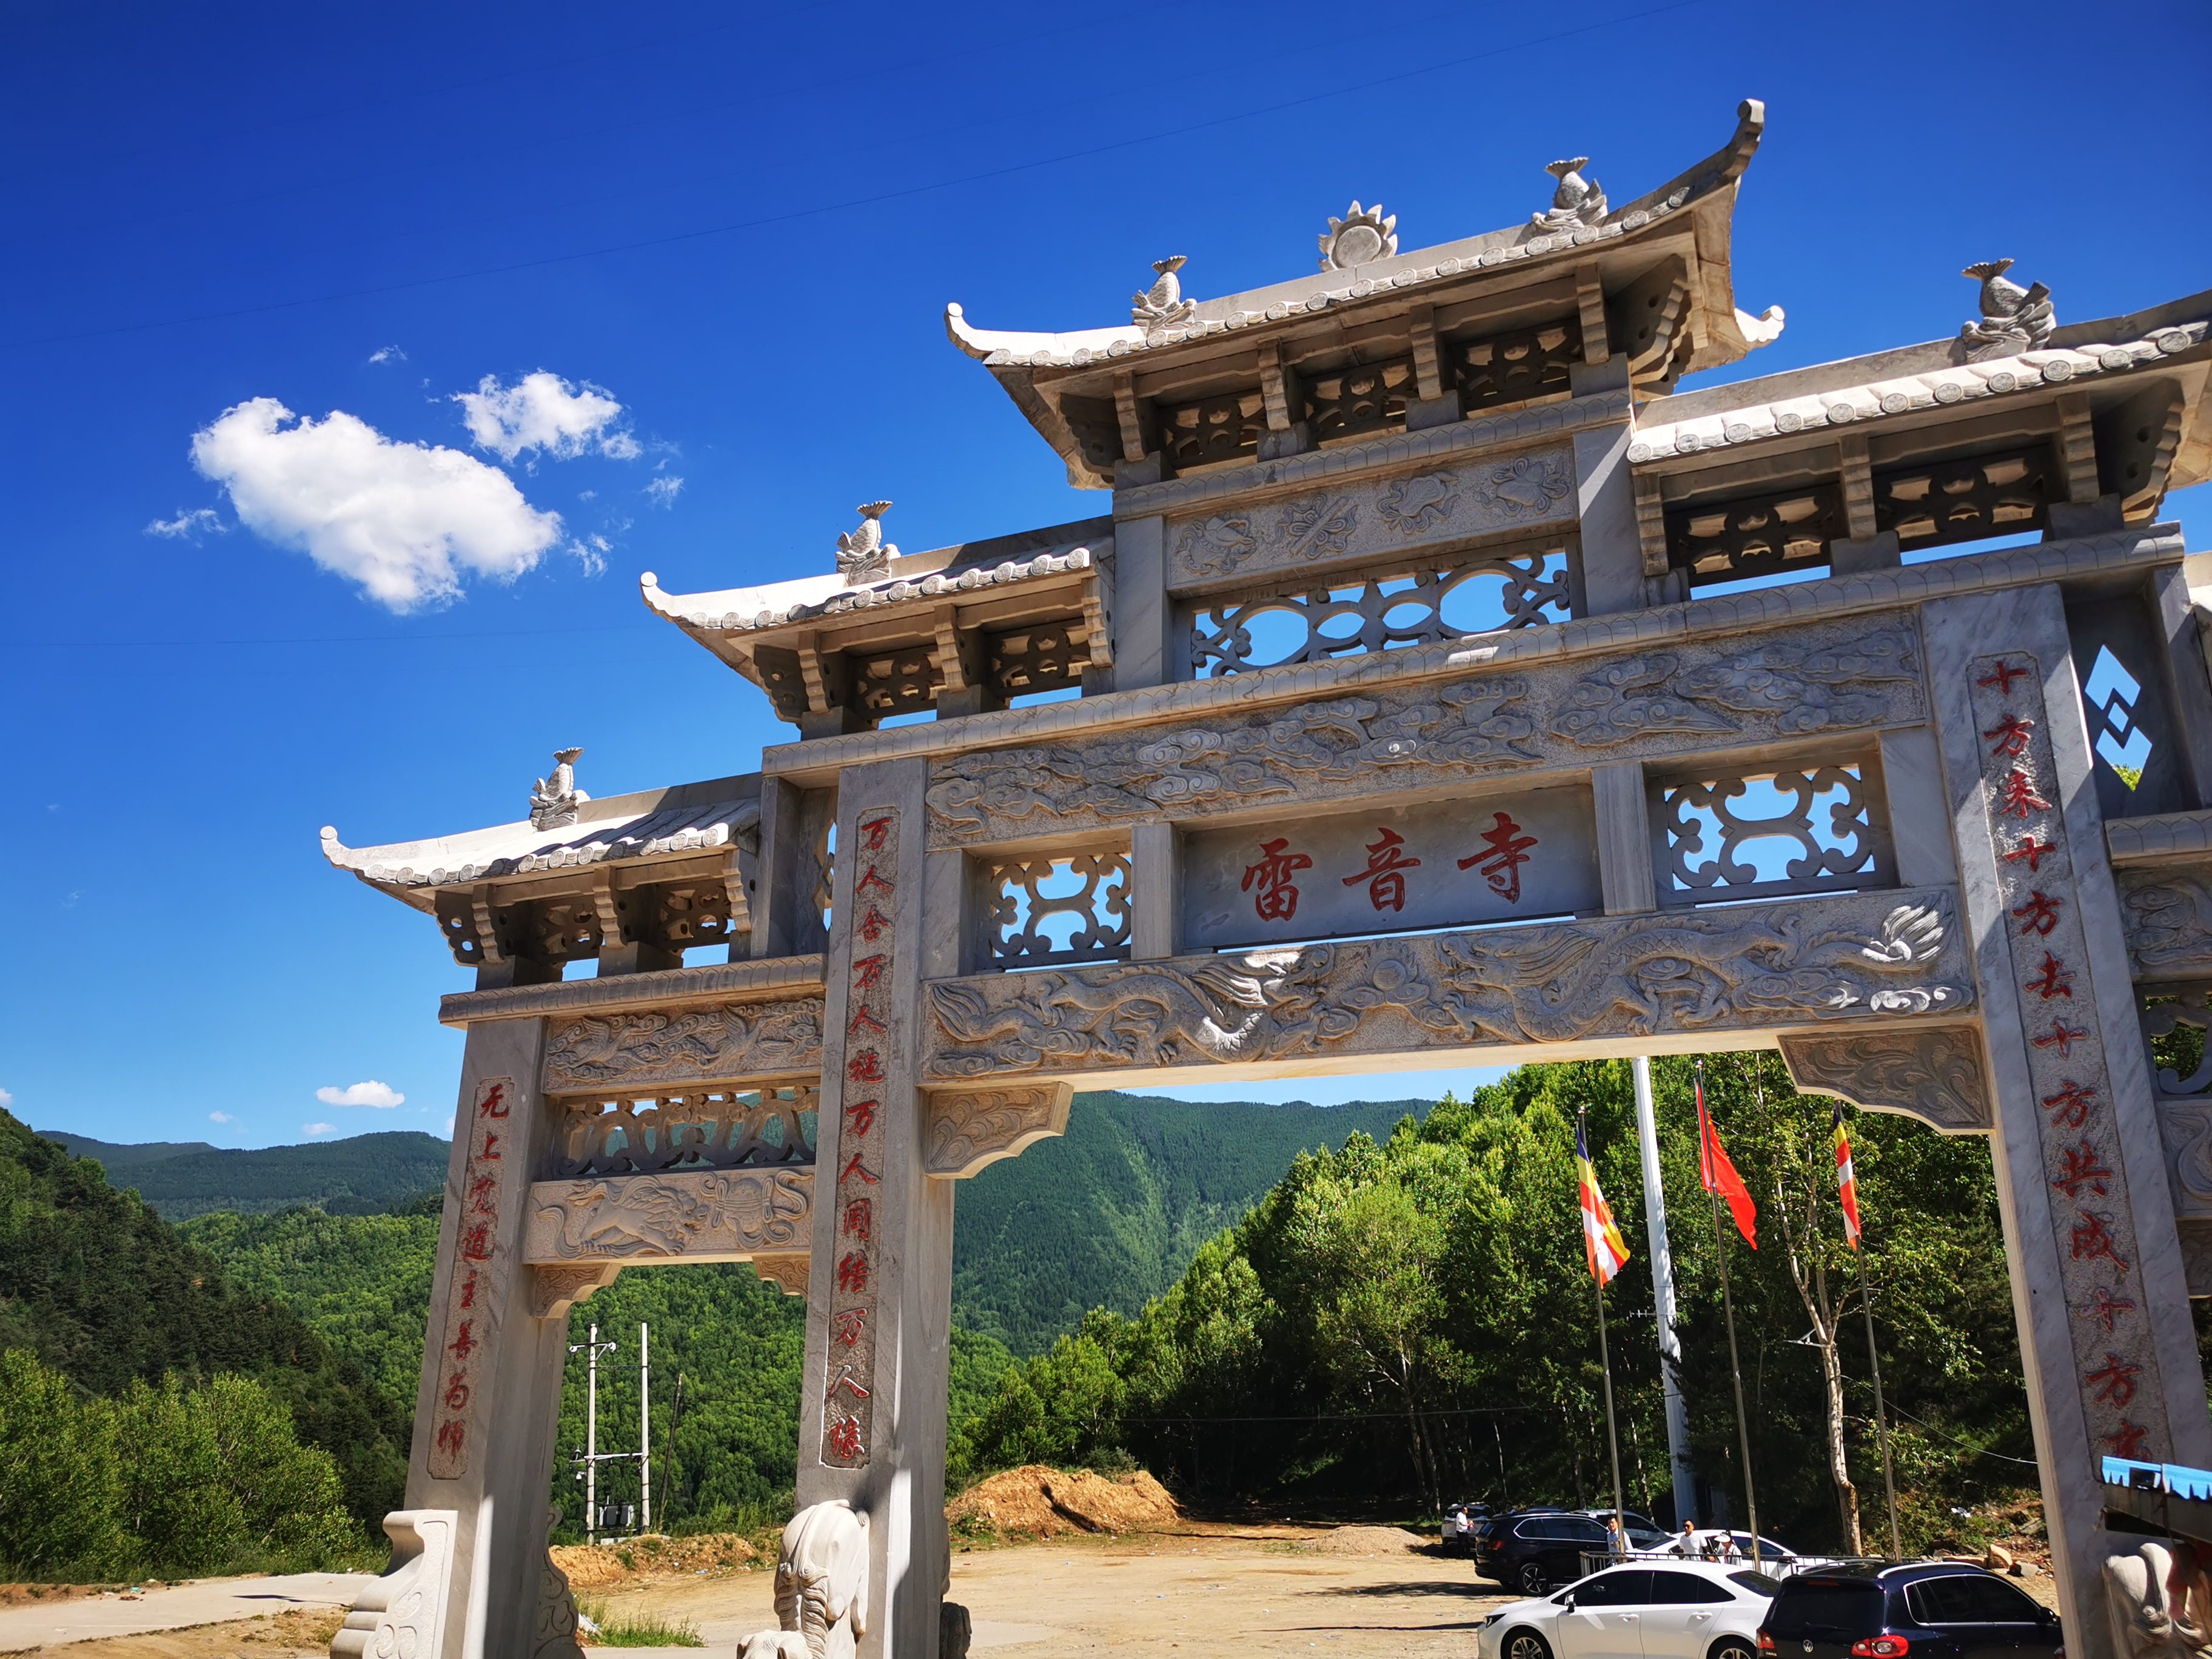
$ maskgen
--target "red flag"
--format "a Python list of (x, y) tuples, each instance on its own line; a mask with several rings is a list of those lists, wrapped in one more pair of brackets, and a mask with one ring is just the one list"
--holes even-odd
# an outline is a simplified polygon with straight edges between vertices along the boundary
[(1755, 1232), (1756, 1206), (1750, 1193), (1727, 1155), (1714, 1127), (1704, 1098), (1701, 1067), (1696, 1074), (1696, 1101), (1699, 1127), (1701, 1182), (1708, 1192), (1724, 1197), (1741, 1234), (1753, 1249), (1757, 1249)]
[(1840, 1202), (1847, 1242), (1855, 1251), (1860, 1246), (1861, 1229), (1852, 1149), (1841, 1114), (1839, 1100), (1833, 1109), (1832, 1130)]

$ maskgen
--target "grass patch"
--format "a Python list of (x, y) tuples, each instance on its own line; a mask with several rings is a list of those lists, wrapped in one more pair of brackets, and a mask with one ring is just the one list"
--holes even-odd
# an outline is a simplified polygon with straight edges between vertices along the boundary
[(613, 1613), (603, 1601), (585, 1601), (579, 1608), (596, 1628), (587, 1632), (580, 1631), (580, 1639), (587, 1645), (641, 1648), (668, 1647), (699, 1648), (706, 1645), (697, 1627), (689, 1619), (670, 1621), (647, 1612)]

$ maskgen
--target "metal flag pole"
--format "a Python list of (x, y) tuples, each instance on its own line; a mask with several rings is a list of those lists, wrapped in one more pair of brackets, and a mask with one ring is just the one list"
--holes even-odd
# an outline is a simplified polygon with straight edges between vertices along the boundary
[(1890, 1442), (1887, 1429), (1883, 1390), (1871, 1310), (1871, 1297), (1862, 1240), (1852, 1246), (1862, 1292), (1875, 1399), (1875, 1420), (1882, 1463), (1893, 1559), (1904, 1559), (1893, 1470)]
[[(1592, 1274), (1597, 1307), (1597, 1320), (1614, 1507), (1615, 1529), (1608, 1553), (1625, 1548), (1626, 1539), (1622, 1480), (1613, 1393), (1611, 1378), (1603, 1296), (1604, 1278), (1594, 1269)], [(1578, 1142), (1587, 1154), (1586, 1110), (1578, 1111)]]
[(649, 1429), (649, 1327), (641, 1321), (640, 1330), (640, 1459), (641, 1489), (641, 1533), (649, 1534), (653, 1532)]
[(599, 1516), (596, 1499), (596, 1373), (599, 1346), (595, 1323), (588, 1328), (587, 1347), (586, 1526), (586, 1540), (587, 1545), (595, 1543)]
[(1641, 1164), (1658, 1334), (1670, 1467), (1677, 1526), (1692, 1517), (1696, 1508), (1696, 1476), (1690, 1448), (1686, 1403), (1680, 1388), (1681, 1349), (1678, 1330), (1674, 1279), (1668, 1241), (1649, 1058), (1638, 1055), (1632, 1060)]
[[(1754, 1566), (1760, 1565), (1760, 1535), (1758, 1522), (1746, 1407), (1741, 1374), (1740, 1352), (1733, 1316), (1732, 1294), (1728, 1270), (1719, 1192), (1708, 1180), (1707, 1187), (1715, 1231), (1717, 1255), (1729, 1341), (1740, 1447)], [(1699, 1132), (1702, 1138), (1710, 1133), (1702, 1104), (1703, 1058), (1697, 1061), (1698, 1094), (1701, 1106)]]

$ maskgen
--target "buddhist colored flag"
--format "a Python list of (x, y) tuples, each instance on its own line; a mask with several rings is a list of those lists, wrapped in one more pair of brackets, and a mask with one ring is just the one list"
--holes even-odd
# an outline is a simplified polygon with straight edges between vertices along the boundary
[(1838, 1103), (1833, 1108), (1832, 1133), (1839, 1197), (1848, 1243), (1856, 1250), (1860, 1247), (1861, 1228), (1852, 1149)]
[(1696, 1101), (1699, 1130), (1701, 1182), (1706, 1191), (1725, 1199), (1740, 1232), (1752, 1248), (1757, 1249), (1755, 1233), (1756, 1206), (1747, 1188), (1727, 1155), (1711, 1121), (1703, 1093), (1701, 1066), (1696, 1075)]
[(1628, 1260), (1630, 1252), (1599, 1186), (1590, 1158), (1582, 1123), (1578, 1120), (1577, 1127), (1577, 1164), (1580, 1206), (1589, 1270), (1601, 1285), (1609, 1282)]

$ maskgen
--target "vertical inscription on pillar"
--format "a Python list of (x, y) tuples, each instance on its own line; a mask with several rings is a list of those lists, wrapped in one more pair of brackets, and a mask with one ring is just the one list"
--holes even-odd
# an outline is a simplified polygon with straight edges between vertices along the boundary
[(842, 1116), (834, 1200), (835, 1256), (824, 1381), (823, 1462), (836, 1468), (866, 1468), (872, 1444), (877, 1310), (877, 1205), (884, 1171), (888, 1077), (883, 1048), (889, 1034), (893, 962), (896, 949), (897, 811), (884, 809), (861, 814), (856, 825), (850, 981), (848, 986)]
[(463, 1175), (449, 1281), (450, 1290), (439, 1362), (428, 1472), (436, 1480), (459, 1479), (468, 1468), (472, 1399), (489, 1381), (481, 1376), (481, 1360), (494, 1350), (490, 1325), (503, 1305), (514, 1255), (505, 1219), (517, 1178), (511, 1173), (509, 1119), (515, 1094), (513, 1078), (479, 1080), (468, 1122), (469, 1152)]
[(2040, 665), (2027, 653), (1978, 658), (1970, 667), (1970, 703), (1980, 738), (1984, 806), (1991, 835), (2006, 940), (2021, 999), (2028, 1067), (2039, 1112), (2044, 1176), (2051, 1190), (2052, 1223), (2088, 1431), (2106, 1453), (2129, 1458), (2166, 1459), (2166, 1416), (2152, 1346), (2130, 1201), (2113, 1117), (2101, 1024), (2094, 1007), (2080, 899), (2048, 733)]

